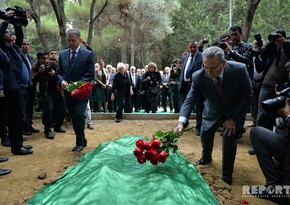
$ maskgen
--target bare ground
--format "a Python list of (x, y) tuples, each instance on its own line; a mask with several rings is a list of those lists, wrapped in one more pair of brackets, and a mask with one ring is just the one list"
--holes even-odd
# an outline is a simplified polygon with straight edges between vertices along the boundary
[[(72, 126), (68, 124), (64, 126), (67, 132), (64, 134), (57, 133), (55, 140), (49, 140), (45, 138), (43, 132), (37, 133), (27, 137), (29, 139), (25, 143), (33, 146), (34, 155), (25, 156), (15, 156), (10, 153), (10, 148), (0, 146), (0, 157), (9, 157), (9, 161), (0, 164), (0, 168), (4, 169), (7, 168), (12, 169), (12, 174), (0, 177), (0, 205), (5, 205), (24, 204), (34, 194), (48, 183), (53, 181), (61, 174), (65, 171), (67, 167), (76, 164), (80, 156), (95, 149), (102, 142), (114, 140), (122, 136), (143, 136), (151, 138), (152, 134), (159, 130), (167, 131), (172, 129), (176, 126), (177, 120), (125, 120), (118, 124), (111, 120), (97, 120), (93, 121), (95, 129), (93, 130), (86, 129), (86, 136), (88, 140), (88, 147), (78, 154), (71, 151), (75, 144), (75, 137), (73, 131)], [(196, 166), (211, 188), (213, 192), (221, 204), (228, 205), (241, 204), (241, 200), (244, 199), (250, 204), (274, 204), (266, 200), (250, 197), (242, 197), (242, 185), (263, 185), (265, 181), (256, 159), (256, 156), (252, 156), (247, 153), (248, 148), (250, 144), (249, 139), (249, 127), (243, 138), (238, 140), (238, 147), (233, 178), (233, 185), (229, 186), (220, 180), (221, 172), (221, 138), (218, 132), (216, 135), (213, 156), (213, 160), (211, 164), (204, 166)], [(184, 133), (179, 142), (179, 150), (190, 162), (195, 163), (201, 156), (201, 147), (200, 138), (194, 135), (194, 128)], [(40, 120), (35, 120), (34, 126), (43, 130)], [(192, 119), (191, 124), (196, 124)], [(251, 123), (247, 121), (246, 125)]]

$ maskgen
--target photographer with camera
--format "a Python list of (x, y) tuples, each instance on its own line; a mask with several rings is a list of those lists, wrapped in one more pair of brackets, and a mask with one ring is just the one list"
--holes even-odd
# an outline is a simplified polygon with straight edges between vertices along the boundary
[[(286, 196), (276, 196), (277, 192), (271, 194), (267, 191), (278, 185), (290, 185), (290, 162), (290, 142), (289, 138), (290, 118), (290, 111), (289, 98), (288, 98), (282, 102), (286, 105), (285, 106), (277, 109), (278, 113), (281, 117), (276, 119), (276, 130), (281, 129), (278, 131), (274, 132), (263, 127), (258, 126), (252, 129), (250, 133), (251, 142), (256, 153), (257, 158), (258, 162), (266, 180), (266, 189), (264, 192), (260, 193), (261, 197), (275, 202), (279, 204), (288, 204)], [(281, 190), (285, 195), (285, 190)]]
[(265, 47), (265, 48), (261, 54), (256, 60), (266, 64), (263, 72), (262, 81), (262, 86), (260, 91), (257, 121), (257, 125), (264, 127), (272, 131), (273, 126), (276, 116), (276, 112), (267, 112), (262, 105), (262, 102), (268, 99), (272, 99), (276, 97), (276, 93), (275, 88), (277, 84), (283, 84), (288, 82), (289, 70), (287, 70), (287, 63), (290, 59), (290, 42), (286, 39), (286, 35), (285, 31), (281, 30), (277, 30), (276, 32), (271, 33), (268, 37), (269, 43)]
[(55, 112), (55, 121), (54, 132), (65, 133), (65, 130), (61, 128), (64, 120), (66, 110), (65, 109), (65, 104), (62, 90), (57, 85), (57, 78), (55, 74), (55, 71), (57, 67), (57, 62), (48, 60), (48, 56), (49, 56), (48, 52), (40, 50), (37, 54), (37, 63), (33, 66), (32, 71), (32, 77), (33, 83), (37, 84), (38, 81), (40, 85), (39, 87), (41, 98), (42, 98), (43, 106), (42, 120), (44, 124), (44, 134), (47, 139), (54, 139), (54, 135), (51, 130), (52, 125), (53, 115)]
[[(253, 55), (252, 50), (253, 52), (253, 46), (243, 41), (243, 32), (241, 27), (239, 26), (232, 26), (230, 29), (229, 34), (231, 42), (232, 40), (232, 45), (231, 45), (227, 42), (225, 42), (225, 48), (223, 48), (226, 53), (228, 58), (227, 59), (242, 63), (246, 65), (249, 76), (252, 81), (253, 77), (253, 70), (254, 66), (253, 59)], [(237, 139), (241, 138), (243, 133), (245, 132), (244, 125), (245, 121), (245, 117), (239, 126), (238, 125), (237, 132)]]
[[(8, 125), (9, 135), (11, 139), (11, 150), (13, 154), (18, 155), (23, 155), (32, 154), (31, 145), (23, 146), (23, 137), (22, 132), (23, 132), (26, 115), (25, 114), (25, 110), (27, 95), (27, 88), (32, 85), (29, 67), (29, 63), (21, 49), (22, 44), (23, 40), (23, 32), (22, 27), (15, 18), (16, 17), (13, 10), (10, 10), (4, 13), (12, 21), (8, 20), (3, 21), (0, 25), (0, 46), (7, 55), (9, 59), (9, 64), (8, 68), (4, 70), (4, 93), (8, 100), (11, 109), (9, 110)], [(16, 41), (17, 42), (13, 43), (13, 38), (11, 38), (11, 33), (7, 29), (10, 22), (15, 29)]]
[(179, 85), (180, 78), (181, 64), (181, 60), (177, 58), (173, 60), (172, 68), (170, 72), (169, 82), (168, 84), (170, 91), (172, 95), (172, 100), (174, 111), (174, 113), (179, 113), (180, 109), (180, 97), (178, 89)]

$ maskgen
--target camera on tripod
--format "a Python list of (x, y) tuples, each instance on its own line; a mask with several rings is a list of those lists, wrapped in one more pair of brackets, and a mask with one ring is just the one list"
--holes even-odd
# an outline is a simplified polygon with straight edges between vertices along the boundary
[[(17, 23), (21, 25), (22, 26), (27, 26), (28, 24), (28, 22), (26, 14), (26, 10), (20, 7), (16, 6), (13, 8), (8, 8), (4, 10), (0, 10), (0, 19), (7, 20), (12, 24), (16, 24)], [(6, 15), (6, 11), (7, 12), (10, 11), (14, 11), (13, 16), (10, 16)]]
[(277, 109), (285, 107), (285, 100), (288, 98), (290, 98), (290, 84), (288, 83), (284, 84), (278, 84), (276, 90), (279, 91), (279, 95), (273, 99), (269, 99), (262, 102), (262, 107), (267, 111), (275, 111)]

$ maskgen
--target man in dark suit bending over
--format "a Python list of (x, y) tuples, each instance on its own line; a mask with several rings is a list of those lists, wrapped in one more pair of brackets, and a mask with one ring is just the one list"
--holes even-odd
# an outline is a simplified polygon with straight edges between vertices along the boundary
[(204, 109), (202, 117), (201, 137), (202, 149), (202, 158), (196, 163), (199, 165), (204, 165), (210, 163), (212, 160), (212, 154), (215, 132), (221, 124), (223, 128), (222, 139), (222, 180), (227, 183), (231, 184), (237, 145), (235, 137), (236, 133), (236, 126), (246, 114), (252, 94), (252, 88), (245, 65), (240, 63), (225, 60), (224, 51), (218, 47), (214, 46), (206, 49), (203, 53), (203, 60), (204, 68), (193, 74), (191, 88), (188, 95), (181, 108), (179, 118), (178, 124), (174, 131), (182, 134), (184, 124), (187, 120), (187, 117), (191, 111), (198, 96), (203, 95), (206, 99), (204, 105)]
[[(58, 82), (64, 90), (69, 83), (79, 81), (92, 81), (94, 78), (94, 56), (93, 52), (81, 47), (80, 46), (80, 32), (76, 29), (69, 29), (66, 34), (68, 42), (68, 48), (60, 52), (58, 62), (57, 75), (58, 73)], [(84, 131), (85, 123), (85, 111), (89, 98), (77, 99), (72, 99), (70, 93), (65, 91), (64, 94), (67, 108), (71, 117), (75, 134), (76, 134), (76, 146), (71, 150), (74, 152), (83, 150), (83, 148), (87, 146), (87, 141), (85, 137)]]

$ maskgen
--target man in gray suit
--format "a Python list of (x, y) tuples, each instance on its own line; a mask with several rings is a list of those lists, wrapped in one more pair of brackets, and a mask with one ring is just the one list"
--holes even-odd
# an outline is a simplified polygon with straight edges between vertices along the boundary
[[(68, 42), (68, 48), (60, 52), (58, 62), (57, 75), (58, 73), (58, 82), (63, 89), (67, 88), (68, 83), (79, 81), (93, 81), (94, 77), (94, 56), (93, 52), (81, 47), (80, 46), (80, 32), (76, 29), (69, 29), (66, 34)], [(85, 123), (85, 111), (89, 98), (77, 99), (73, 99), (70, 94), (65, 89), (64, 94), (67, 108), (72, 120), (74, 131), (76, 135), (76, 146), (71, 150), (74, 152), (83, 150), (83, 148), (87, 146), (87, 141), (85, 137), (84, 131)]]
[(196, 164), (203, 165), (210, 163), (212, 159), (212, 154), (215, 132), (221, 124), (223, 128), (222, 139), (222, 150), (223, 154), (222, 159), (222, 180), (227, 183), (231, 184), (237, 145), (235, 137), (236, 133), (236, 126), (246, 114), (252, 94), (252, 88), (245, 65), (240, 63), (225, 60), (224, 51), (218, 47), (214, 46), (206, 49), (203, 53), (203, 60), (204, 68), (194, 73), (192, 77), (192, 84), (188, 95), (181, 108), (177, 127), (175, 128), (175, 132), (182, 134), (184, 124), (187, 120), (187, 116), (190, 116), (190, 113), (198, 96), (203, 95), (206, 99), (202, 119), (201, 135), (202, 151), (202, 157)]

